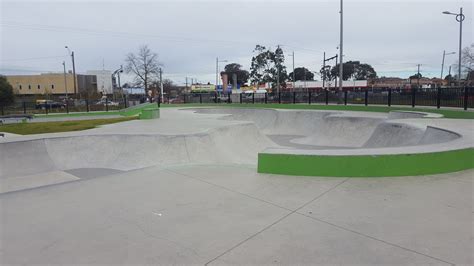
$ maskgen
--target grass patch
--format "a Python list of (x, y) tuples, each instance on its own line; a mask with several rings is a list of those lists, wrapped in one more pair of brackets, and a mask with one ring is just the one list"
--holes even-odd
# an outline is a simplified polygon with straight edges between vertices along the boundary
[(412, 154), (374, 155), (353, 155), (341, 156), (307, 155), (279, 154), (260, 153), (258, 156), (258, 173), (265, 173), (289, 175), (312, 176), (351, 177), (372, 177), (424, 175), (446, 173), (465, 170), (474, 168), (474, 148), (465, 149), (441, 152)]
[(23, 135), (50, 133), (76, 131), (91, 129), (101, 125), (109, 124), (133, 120), (138, 119), (138, 117), (134, 116), (132, 117), (125, 117), (105, 119), (83, 120), (73, 121), (51, 122), (27, 123), (9, 124), (0, 126), (0, 132), (4, 132)]
[(446, 118), (463, 119), (474, 119), (474, 112), (470, 111), (446, 109), (424, 108), (397, 107), (379, 106), (350, 105), (324, 105), (314, 104), (310, 105), (306, 104), (239, 104), (227, 104), (224, 103), (220, 104), (162, 104), (161, 107), (207, 107), (205, 106), (214, 107), (222, 107), (226, 108), (230, 107), (235, 108), (266, 108), (289, 109), (318, 110), (354, 111), (375, 112), (387, 112), (399, 110), (404, 111), (417, 111), (441, 114)]

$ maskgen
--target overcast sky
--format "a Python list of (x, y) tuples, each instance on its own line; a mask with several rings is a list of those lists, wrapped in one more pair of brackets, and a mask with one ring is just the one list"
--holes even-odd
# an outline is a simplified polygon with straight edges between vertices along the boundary
[[(323, 52), (330, 56), (338, 54), (339, 34), (339, 0), (287, 1), (118, 1), (10, 1), (0, 0), (1, 19), (0, 34), (1, 43), (0, 74), (28, 74), (62, 71), (62, 61), (66, 60), (68, 69), (72, 68), (64, 46), (68, 45), (76, 53), (76, 68), (78, 73), (99, 69), (115, 70), (122, 64), (127, 53), (138, 49), (140, 45), (146, 44), (158, 54), (163, 65), (164, 76), (182, 85), (186, 76), (194, 78), (201, 82), (215, 82), (215, 57), (242, 64), (248, 70), (255, 45), (259, 44), (274, 48), (279, 44), (284, 48), (289, 73), (292, 67), (290, 53), (295, 51), (295, 67), (304, 66), (313, 71), (319, 70), (322, 64)], [(473, 43), (473, 1), (451, 0), (434, 1), (422, 0), (373, 0), (369, 1), (353, 0), (344, 0), (344, 50), (345, 60), (358, 60), (371, 64), (380, 75), (405, 77), (416, 72), (417, 64), (422, 64), (421, 71), (424, 76), (439, 76), (443, 50), (449, 52), (458, 50), (459, 25), (454, 16), (442, 15), (442, 11), (458, 12), (462, 6), (465, 14), (463, 47)], [(447, 56), (446, 65), (455, 64), (457, 56)]]

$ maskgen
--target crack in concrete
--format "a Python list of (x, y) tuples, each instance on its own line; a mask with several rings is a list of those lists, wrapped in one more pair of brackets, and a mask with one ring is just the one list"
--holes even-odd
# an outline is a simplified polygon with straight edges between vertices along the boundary
[(309, 204), (317, 200), (323, 196), (336, 188), (341, 185), (348, 180), (350, 179), (346, 177), (346, 179), (325, 191), (317, 196), (311, 200), (307, 202), (298, 208), (288, 213), (265, 227), (259, 231), (230, 248), (211, 260), (204, 265), (208, 265), (234, 249), (240, 246), (251, 239), (265, 231), (283, 220), (289, 216), (295, 213)]

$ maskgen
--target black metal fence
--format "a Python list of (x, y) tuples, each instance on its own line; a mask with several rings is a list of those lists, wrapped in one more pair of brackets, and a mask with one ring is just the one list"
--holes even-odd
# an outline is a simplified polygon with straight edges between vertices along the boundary
[(259, 103), (270, 104), (346, 104), (356, 105), (358, 104), (367, 106), (372, 105), (383, 105), (387, 106), (398, 105), (404, 105), (413, 107), (418, 106), (431, 106), (439, 108), (446, 107), (453, 107), (466, 109), (474, 107), (474, 87), (458, 87), (456, 88), (431, 88), (405, 89), (380, 88), (354, 89), (347, 89), (340, 91), (334, 89), (324, 90), (323, 89), (304, 92), (293, 92), (283, 91), (279, 93), (250, 93), (228, 94), (208, 93), (182, 94), (175, 97), (170, 97), (164, 96), (164, 103), (191, 103), (195, 104), (218, 103), (247, 104), (255, 104)]
[[(396, 105), (416, 106), (451, 107), (467, 109), (474, 108), (474, 87), (458, 87), (456, 88), (421, 88), (408, 90), (404, 89), (378, 88), (359, 89), (357, 88), (340, 91), (334, 89), (324, 90), (320, 89), (303, 92), (293, 92), (283, 91), (279, 93), (249, 93), (229, 94), (207, 93), (181, 94), (172, 97), (164, 95), (163, 104), (186, 104), (191, 103), (195, 104), (218, 103), (241, 104), (318, 104), (371, 105), (389, 106)], [(145, 98), (130, 97), (124, 96), (118, 99), (109, 98), (93, 99), (77, 99), (35, 100), (17, 99), (13, 105), (5, 106), (0, 106), (0, 115), (17, 114), (39, 114), (100, 111), (111, 111), (126, 108), (143, 102)]]
[(47, 100), (41, 99), (42, 100), (37, 100), (29, 98), (16, 98), (13, 104), (6, 106), (0, 105), (0, 115), (21, 114), (41, 114), (58, 113), (81, 112), (108, 111), (120, 110), (121, 109), (136, 105), (144, 101), (143, 99), (138, 99), (125, 96), (124, 97), (113, 99), (112, 97), (108, 98), (99, 98), (73, 99), (71, 98), (67, 99), (56, 97), (51, 97)]

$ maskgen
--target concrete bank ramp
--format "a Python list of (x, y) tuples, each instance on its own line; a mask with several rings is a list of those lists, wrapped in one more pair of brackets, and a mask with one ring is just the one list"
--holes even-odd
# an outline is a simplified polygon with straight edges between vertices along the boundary
[(258, 153), (266, 148), (275, 146), (266, 136), (262, 135), (253, 123), (243, 123), (237, 125), (218, 127), (202, 133), (179, 135), (129, 135), (119, 134), (93, 135), (51, 138), (24, 141), (0, 143), (0, 178), (7, 178), (60, 170), (66, 170), (82, 168), (104, 168), (122, 170), (132, 170), (156, 165), (197, 164), (204, 164), (208, 163), (217, 164), (221, 163), (256, 164)]
[(408, 124), (403, 122), (403, 119), (434, 117), (438, 118), (439, 114), (399, 111), (395, 111), (388, 114), (364, 114), (349, 112), (327, 111), (262, 109), (198, 108), (192, 110), (199, 114), (220, 114), (225, 115), (220, 119), (246, 121), (252, 121), (263, 134), (269, 135), (296, 136), (289, 142), (299, 145), (331, 147), (376, 148), (394, 147), (440, 143), (450, 141), (461, 137), (459, 134), (439, 128)]

